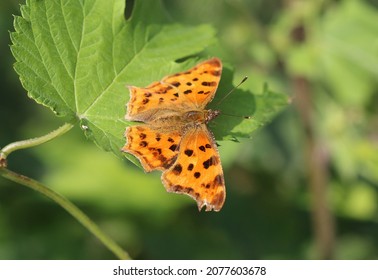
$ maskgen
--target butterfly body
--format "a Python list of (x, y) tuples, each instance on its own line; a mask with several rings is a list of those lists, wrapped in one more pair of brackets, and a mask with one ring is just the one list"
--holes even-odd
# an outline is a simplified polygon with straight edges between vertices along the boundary
[(206, 205), (206, 211), (214, 210), (218, 211), (222, 208), (225, 198), (225, 190), (223, 173), (217, 148), (213, 135), (207, 128), (206, 124), (219, 115), (219, 110), (204, 109), (213, 98), (220, 79), (222, 67), (220, 59), (214, 58), (199, 64), (186, 72), (179, 73), (166, 77), (162, 81), (153, 83), (146, 88), (130, 87), (130, 100), (127, 106), (126, 120), (143, 122), (139, 125), (127, 127), (125, 135), (127, 141), (122, 150), (136, 156), (140, 161), (145, 171), (163, 170), (162, 181), (168, 192), (173, 192), (187, 194), (196, 200), (199, 209)]
[(183, 117), (188, 123), (192, 123), (194, 125), (203, 124), (207, 123), (206, 124), (215, 118), (220, 114), (220, 111), (218, 110), (214, 110), (208, 109), (210, 110), (189, 111), (185, 113)]

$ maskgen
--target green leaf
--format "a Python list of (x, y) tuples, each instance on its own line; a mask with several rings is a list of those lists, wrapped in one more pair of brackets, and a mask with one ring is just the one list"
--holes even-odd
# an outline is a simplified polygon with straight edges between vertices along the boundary
[[(126, 20), (124, 16), (124, 0), (87, 0), (83, 1), (57, 0), (44, 1), (30, 0), (20, 8), (22, 16), (14, 17), (15, 32), (11, 33), (12, 44), (11, 49), (16, 59), (15, 68), (29, 96), (38, 102), (50, 108), (58, 115), (71, 122), (79, 121), (80, 125), (87, 137), (104, 149), (121, 156), (120, 150), (125, 142), (123, 135), (126, 127), (131, 123), (124, 121), (125, 107), (130, 95), (125, 85), (145, 86), (167, 75), (186, 69), (195, 64), (198, 60), (182, 60), (202, 51), (213, 42), (215, 33), (212, 27), (205, 25), (190, 27), (169, 23), (166, 19), (164, 9), (159, 1), (152, 0), (136, 1), (131, 17)], [(216, 126), (216, 135), (222, 138), (248, 136), (256, 127), (256, 123), (265, 122), (282, 107), (282, 101), (287, 98), (270, 92), (281, 101), (264, 94), (258, 98), (245, 90), (240, 95), (234, 94), (227, 106), (244, 108), (241, 112), (256, 115), (256, 119), (248, 124), (246, 121), (226, 122)], [(223, 79), (227, 82), (227, 90), (231, 87), (232, 74), (228, 72)], [(219, 91), (224, 91), (225, 84), (223, 81)]]
[[(212, 103), (209, 107), (212, 108), (220, 109), (221, 115), (211, 123), (209, 125), (217, 140), (230, 140), (237, 141), (238, 138), (249, 138), (254, 131), (267, 123), (279, 112), (288, 105), (289, 101), (286, 95), (279, 93), (270, 90), (266, 84), (264, 86), (261, 94), (252, 94), (250, 91), (238, 89), (229, 96), (221, 104), (217, 105), (218, 101), (227, 93), (226, 87), (229, 91), (232, 86), (231, 80), (232, 80), (231, 71), (227, 67), (224, 71), (218, 92)], [(251, 117), (248, 119), (243, 117)]]
[(357, 107), (365, 105), (371, 102), (371, 97), (375, 92), (378, 73), (378, 50), (376, 42), (377, 38), (378, 23), (377, 18), (378, 14), (377, 10), (362, 1), (345, 1), (336, 8), (329, 10), (326, 14), (318, 31), (317, 43), (311, 44), (317, 46), (318, 61), (321, 62), (319, 69), (322, 74), (327, 80), (336, 98), (344, 105)]

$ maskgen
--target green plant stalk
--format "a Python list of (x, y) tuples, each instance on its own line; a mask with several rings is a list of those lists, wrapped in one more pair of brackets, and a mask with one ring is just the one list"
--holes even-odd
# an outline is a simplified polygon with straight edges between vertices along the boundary
[(75, 125), (70, 123), (66, 123), (54, 131), (53, 131), (43, 136), (15, 142), (9, 144), (0, 150), (0, 175), (5, 178), (30, 188), (40, 193), (49, 198), (58, 204), (74, 217), (77, 220), (89, 231), (94, 235), (111, 251), (120, 259), (131, 259), (129, 255), (108, 236), (100, 230), (100, 228), (87, 216), (83, 212), (67, 199), (39, 182), (23, 175), (16, 173), (6, 168), (7, 164), (7, 156), (16, 150), (28, 148), (40, 145), (62, 135), (71, 129)]
[(20, 184), (30, 188), (40, 193), (49, 198), (58, 204), (74, 217), (76, 219), (87, 229), (94, 235), (111, 251), (120, 259), (131, 259), (127, 252), (126, 252), (114, 242), (111, 238), (101, 231), (99, 227), (87, 216), (78, 208), (66, 198), (35, 180), (25, 176), (16, 173), (6, 168), (0, 168), (0, 173), (3, 177)]
[(74, 125), (70, 123), (66, 123), (57, 129), (47, 134), (40, 137), (14, 142), (9, 144), (2, 149), (0, 151), (0, 159), (4, 162), (5, 162), (8, 155), (16, 150), (28, 148), (40, 145), (53, 139), (65, 133), (71, 129)]

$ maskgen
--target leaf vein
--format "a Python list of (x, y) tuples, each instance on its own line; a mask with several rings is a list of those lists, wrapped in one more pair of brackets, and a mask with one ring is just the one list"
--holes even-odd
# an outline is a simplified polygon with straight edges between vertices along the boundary
[[(41, 28), (51, 35), (50, 36), (50, 37), (54, 42), (55, 49), (58, 54), (58, 56), (60, 59), (66, 71), (70, 77), (71, 77), (69, 72), (62, 58), (58, 48), (56, 47), (57, 45), (57, 41), (56, 43), (55, 38), (53, 35), (52, 29), (50, 21), (49, 22), (50, 17), (47, 17), (47, 23), (45, 28), (42, 24)], [(54, 83), (52, 77), (49, 72), (47, 63), (43, 60), (42, 55), (41, 58), (42, 62), (46, 69), (46, 71), (48, 74), (50, 78), (52, 86)], [(69, 107), (68, 103), (64, 101), (64, 99), (63, 97), (58, 90), (57, 90), (54, 85), (55, 90), (57, 91), (61, 98), (64, 102)], [(48, 10), (45, 3), (46, 16), (48, 14)]]
[(79, 45), (77, 53), (76, 62), (75, 66), (73, 83), (74, 89), (74, 95), (76, 112), (78, 112), (78, 102), (77, 85), (78, 77), (77, 79), (78, 68), (78, 64), (81, 48), (82, 50), (82, 45), (83, 41), (85, 26), (86, 21), (85, 20), (85, 15), (83, 3), (80, 0), (79, 2), (82, 8), (83, 14), (83, 23), (81, 26), (81, 32), (80, 36)]
[(119, 73), (117, 73), (107, 87), (97, 96), (83, 113), (82, 116), (86, 115), (86, 114), (101, 98), (110, 88), (115, 82), (124, 72), (124, 71), (128, 69), (129, 65), (141, 55), (146, 48), (148, 49), (149, 45), (149, 43), (152, 39), (150, 41), (147, 41), (147, 43), (143, 45), (143, 47), (138, 51), (140, 52), (135, 52), (133, 58), (121, 69)]

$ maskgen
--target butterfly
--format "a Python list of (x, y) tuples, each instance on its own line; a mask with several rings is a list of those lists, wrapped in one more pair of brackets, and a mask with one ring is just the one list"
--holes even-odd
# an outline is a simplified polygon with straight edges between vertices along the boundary
[(221, 59), (213, 58), (198, 64), (189, 70), (171, 75), (144, 88), (129, 86), (130, 98), (127, 107), (126, 120), (141, 122), (140, 124), (128, 127), (125, 133), (126, 143), (121, 150), (137, 157), (146, 172), (157, 170), (163, 171), (161, 178), (166, 190), (170, 192), (189, 195), (196, 200), (199, 211), (205, 206), (206, 211), (220, 211), (226, 198), (224, 177), (219, 154), (214, 137), (207, 127), (208, 123), (220, 114), (219, 110), (205, 109), (206, 105), (213, 99), (219, 83), (222, 71)]

